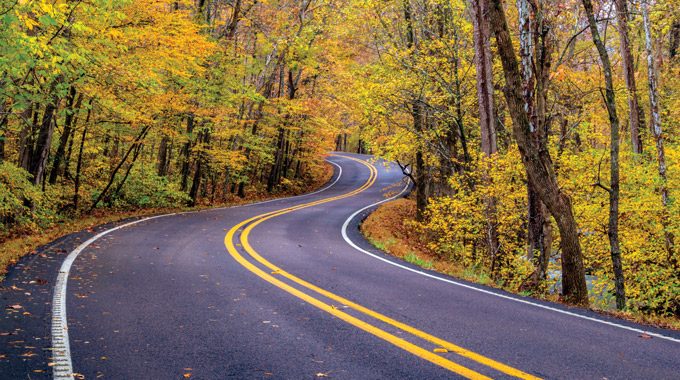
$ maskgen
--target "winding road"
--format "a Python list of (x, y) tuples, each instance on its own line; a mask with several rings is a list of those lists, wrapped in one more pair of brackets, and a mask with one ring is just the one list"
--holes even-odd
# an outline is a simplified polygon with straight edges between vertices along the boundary
[(376, 204), (404, 194), (405, 186), (400, 169), (365, 156), (337, 152), (328, 159), (337, 168), (331, 182), (317, 193), (237, 207), (168, 215), (100, 226), (96, 230), (69, 235), (41, 249), (39, 253), (21, 261), (0, 285), (4, 315), (0, 320), (0, 379), (317, 379), (680, 379), (680, 333), (627, 323), (585, 310), (524, 298), (492, 288), (471, 284), (413, 266), (376, 250), (358, 233), (358, 224)]

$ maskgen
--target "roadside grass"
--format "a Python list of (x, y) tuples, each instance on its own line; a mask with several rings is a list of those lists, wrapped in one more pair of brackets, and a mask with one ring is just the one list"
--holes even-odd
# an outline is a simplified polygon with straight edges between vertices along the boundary
[(270, 199), (297, 195), (316, 190), (328, 182), (333, 174), (333, 166), (326, 163), (322, 174), (317, 181), (311, 183), (305, 188), (298, 191), (286, 193), (279, 193), (274, 196), (265, 192), (256, 192), (245, 198), (232, 197), (225, 202), (209, 204), (201, 203), (194, 207), (154, 208), (120, 211), (113, 211), (105, 209), (97, 209), (88, 215), (80, 215), (55, 224), (47, 228), (32, 231), (26, 230), (19, 230), (9, 231), (0, 237), (0, 281), (4, 279), (9, 267), (15, 264), (25, 255), (37, 253), (36, 249), (65, 235), (111, 222), (123, 220), (128, 218), (158, 214), (189, 211), (233, 206), (241, 204), (253, 203)]
[[(515, 288), (504, 286), (503, 281), (494, 281), (487, 272), (479, 268), (462, 266), (445, 257), (442, 257), (428, 247), (428, 236), (415, 228), (409, 221), (415, 219), (415, 202), (408, 199), (398, 199), (384, 204), (368, 216), (361, 224), (361, 231), (364, 235), (375, 247), (415, 265), (467, 281), (497, 288), (526, 297), (531, 297), (557, 303), (562, 302), (559, 294), (542, 293), (526, 291), (520, 292)], [(604, 311), (594, 308), (590, 309), (594, 311), (621, 319), (649, 326), (680, 331), (680, 319), (676, 318), (648, 315), (626, 311)]]
[(425, 268), (448, 274), (455, 275), (463, 272), (464, 268), (450, 261), (438, 259), (436, 253), (427, 247), (428, 240), (407, 222), (415, 215), (415, 203), (407, 199), (399, 199), (384, 204), (361, 223), (361, 231), (375, 247), (389, 253), (406, 261)]

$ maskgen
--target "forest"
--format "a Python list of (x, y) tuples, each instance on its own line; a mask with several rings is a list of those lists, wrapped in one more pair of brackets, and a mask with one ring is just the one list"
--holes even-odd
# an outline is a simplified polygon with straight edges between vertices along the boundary
[[(667, 317), (680, 316), (680, 255), (674, 241), (680, 233), (677, 164), (680, 154), (677, 121), (680, 117), (680, 5), (676, 0), (578, 0), (186, 0), (90, 1), (0, 0), (0, 232), (4, 238), (78, 218), (97, 210), (127, 210), (218, 205), (245, 199), (299, 193), (323, 176), (325, 156), (333, 150), (373, 154), (398, 163), (413, 183), (414, 220), (403, 221), (427, 236), (427, 248), (440, 257), (486, 273), (500, 286), (526, 294), (549, 293), (559, 281), (564, 303), (605, 308), (612, 303), (620, 310)], [(589, 291), (607, 295), (589, 299)]]

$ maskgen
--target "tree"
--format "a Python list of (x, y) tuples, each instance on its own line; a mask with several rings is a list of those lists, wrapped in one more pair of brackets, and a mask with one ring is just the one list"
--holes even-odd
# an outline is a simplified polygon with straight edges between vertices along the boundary
[(658, 167), (658, 172), (662, 182), (660, 188), (663, 207), (663, 221), (665, 242), (668, 260), (676, 270), (678, 266), (678, 262), (674, 254), (674, 236), (668, 229), (668, 220), (669, 192), (667, 186), (667, 170), (666, 157), (664, 145), (664, 137), (661, 120), (658, 87), (658, 79), (653, 61), (652, 35), (651, 30), (649, 12), (650, 5), (647, 0), (643, 0), (641, 5), (643, 13), (644, 23), (645, 44), (647, 57), (647, 72), (648, 76), (651, 122), (652, 129), (656, 142), (656, 148)]
[[(546, 114), (547, 92), (553, 46), (550, 28), (545, 12), (543, 1), (533, 2), (526, 0), (519, 0), (518, 9), (520, 33), (520, 55), (523, 96), (535, 147), (540, 151), (547, 151), (547, 142), (549, 131), (549, 120)], [(546, 275), (552, 244), (552, 226), (546, 206), (540, 199), (536, 186), (527, 174), (527, 192), (528, 214), (527, 232), (528, 240), (528, 257), (535, 262), (535, 270), (521, 287), (535, 288)]]
[(631, 146), (634, 152), (638, 154), (643, 154), (643, 143), (642, 134), (645, 126), (644, 113), (639, 103), (635, 75), (634, 60), (631, 52), (628, 22), (629, 14), (627, 0), (616, 0), (616, 17), (619, 34), (621, 54), (625, 82), (628, 90), (629, 122), (631, 139)]
[(536, 186), (540, 197), (556, 220), (561, 237), (562, 261), (562, 279), (563, 295), (568, 302), (581, 305), (589, 305), (582, 254), (576, 223), (573, 214), (570, 197), (561, 190), (557, 182), (551, 158), (547, 151), (539, 151), (532, 142), (533, 138), (528, 116), (524, 106), (521, 78), (501, 0), (486, 0), (489, 8), (489, 20), (491, 28), (496, 37), (499, 55), (503, 66), (506, 83), (504, 91), (509, 111), (513, 120), (513, 131), (522, 159), (530, 178)]
[(610, 188), (598, 183), (598, 185), (609, 193), (609, 215), (608, 234), (610, 245), (610, 252), (615, 280), (615, 287), (616, 303), (619, 310), (624, 309), (626, 304), (625, 283), (620, 249), (619, 232), (620, 173), (619, 164), (619, 121), (617, 112), (611, 65), (606, 47), (600, 36), (594, 14), (593, 6), (591, 0), (582, 0), (590, 28), (591, 35), (600, 57), (605, 78), (605, 102), (609, 117), (610, 127)]

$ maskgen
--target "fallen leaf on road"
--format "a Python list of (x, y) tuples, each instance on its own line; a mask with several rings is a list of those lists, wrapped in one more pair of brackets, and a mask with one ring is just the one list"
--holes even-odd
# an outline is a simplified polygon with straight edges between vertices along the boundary
[(191, 374), (189, 373), (185, 374), (182, 376), (185, 378), (190, 378), (191, 376)]
[(10, 305), (6, 306), (6, 309), (12, 309), (17, 310), (22, 308), (22, 306), (20, 305)]
[(36, 354), (31, 351), (28, 352), (24, 354), (18, 355), (21, 357), (27, 357), (38, 356), (38, 354)]
[(652, 337), (652, 336), (645, 334), (641, 335), (639, 337), (647, 339), (651, 339)]

